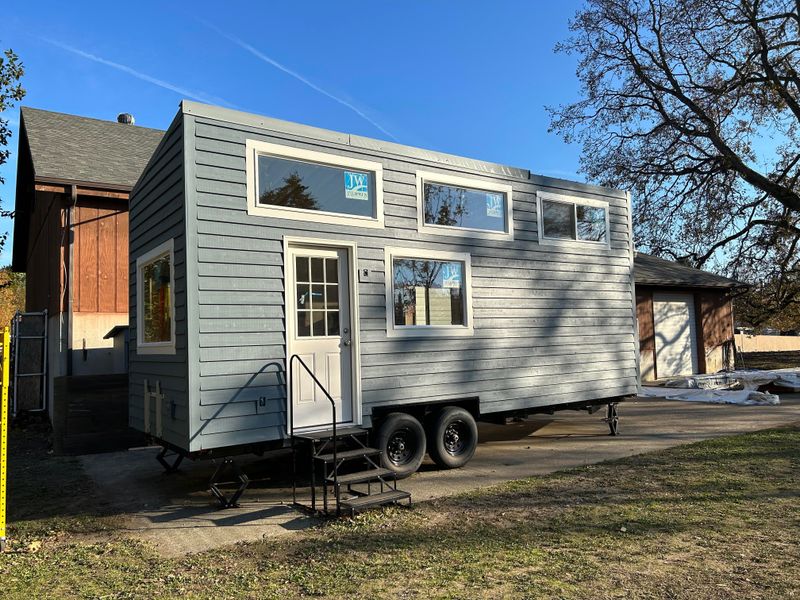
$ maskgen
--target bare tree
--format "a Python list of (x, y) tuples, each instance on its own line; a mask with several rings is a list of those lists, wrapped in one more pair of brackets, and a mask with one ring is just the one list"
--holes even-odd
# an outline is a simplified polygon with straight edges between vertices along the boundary
[[(551, 130), (582, 145), (581, 169), (591, 181), (631, 190), (635, 201), (634, 224), (638, 247), (701, 267), (712, 268), (754, 284), (753, 298), (757, 298), (750, 320), (762, 321), (800, 301), (800, 269), (798, 247), (800, 240), (800, 195), (797, 182), (800, 175), (800, 75), (797, 70), (800, 47), (800, 2), (787, 0), (590, 0), (571, 22), (572, 37), (558, 46), (556, 50), (579, 55), (578, 75), (583, 98), (572, 104), (551, 108)], [(769, 303), (757, 299), (768, 292)]]
[[(18, 57), (12, 50), (7, 49), (0, 58), (0, 115), (24, 97), (25, 91), (19, 82), (24, 73), (24, 68)], [(11, 132), (8, 119), (0, 116), (0, 165), (6, 163), (11, 153), (7, 148)], [(0, 201), (0, 218), (13, 218), (13, 211), (3, 210)], [(3, 232), (0, 236), (0, 252), (5, 244), (8, 234)], [(0, 185), (5, 183), (4, 177), (0, 176)]]

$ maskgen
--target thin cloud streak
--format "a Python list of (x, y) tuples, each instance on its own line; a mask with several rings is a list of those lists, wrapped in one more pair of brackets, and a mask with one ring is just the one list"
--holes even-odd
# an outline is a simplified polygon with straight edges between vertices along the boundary
[(200, 22), (235, 44), (239, 46), (264, 62), (296, 79), (313, 90), (333, 100), (349, 109), (387, 136), (396, 141), (396, 137), (376, 121), (350, 102), (326, 90), (315, 84), (302, 75), (294, 71), (270, 57), (266, 55), (254, 47), (242, 40), (221, 30), (215, 26), (207, 22), (201, 20)]
[(154, 77), (136, 70), (126, 65), (109, 60), (56, 40), (42, 37), (40, 39), (54, 46), (88, 60), (113, 68), (146, 82), (162, 88), (176, 93), (180, 96), (211, 104), (220, 104), (232, 108), (237, 108), (236, 106), (220, 98), (206, 94), (203, 92), (193, 91)]

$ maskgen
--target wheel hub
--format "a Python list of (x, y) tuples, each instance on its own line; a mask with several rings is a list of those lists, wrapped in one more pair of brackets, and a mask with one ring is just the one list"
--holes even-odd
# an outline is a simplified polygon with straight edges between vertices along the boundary
[(387, 445), (387, 458), (395, 465), (400, 466), (408, 463), (413, 456), (413, 450), (412, 446), (409, 442), (409, 431), (401, 430), (394, 433)]
[(462, 453), (466, 446), (466, 426), (461, 420), (450, 423), (445, 429), (443, 442), (446, 451), (450, 454), (455, 456)]

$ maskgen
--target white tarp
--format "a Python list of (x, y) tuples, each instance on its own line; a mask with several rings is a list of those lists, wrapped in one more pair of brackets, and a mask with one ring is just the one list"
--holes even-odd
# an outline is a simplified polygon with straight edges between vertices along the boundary
[(684, 388), (643, 386), (639, 395), (649, 397), (662, 397), (668, 400), (675, 400), (721, 404), (754, 405), (776, 405), (780, 404), (779, 396), (773, 394), (751, 390), (709, 389), (688, 389)]
[(800, 369), (793, 368), (789, 369), (765, 370), (739, 370), (706, 375), (696, 375), (671, 379), (662, 387), (642, 386), (641, 396), (654, 397), (663, 397), (667, 399), (725, 404), (754, 405), (775, 405), (780, 404), (779, 396), (764, 392), (759, 392), (758, 388), (771, 384), (794, 391), (800, 391)]

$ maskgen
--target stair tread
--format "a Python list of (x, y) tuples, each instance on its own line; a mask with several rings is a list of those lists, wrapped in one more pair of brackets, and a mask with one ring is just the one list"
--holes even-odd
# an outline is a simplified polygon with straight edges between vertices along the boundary
[[(375, 448), (366, 447), (364, 448), (360, 448), (349, 450), (337, 451), (337, 459), (341, 460), (345, 460), (353, 458), (358, 458), (382, 454), (380, 450)], [(324, 453), (326, 454), (317, 455), (313, 458), (326, 462), (333, 462), (333, 453)]]
[[(333, 438), (333, 429), (325, 429), (325, 430), (295, 433), (295, 438), (312, 441), (319, 441)], [(342, 427), (337, 429), (336, 436), (339, 438), (354, 435), (362, 435), (367, 433), (366, 429), (359, 427)]]
[[(356, 483), (362, 483), (378, 479), (380, 477), (387, 478), (394, 478), (394, 473), (392, 470), (384, 468), (377, 468), (341, 475), (338, 476), (338, 483), (341, 485)], [(327, 481), (332, 483), (334, 480), (332, 476), (327, 477)]]
[(410, 498), (411, 494), (408, 492), (400, 490), (391, 490), (382, 493), (369, 495), (341, 501), (341, 505), (346, 508), (355, 509), (362, 509)]

